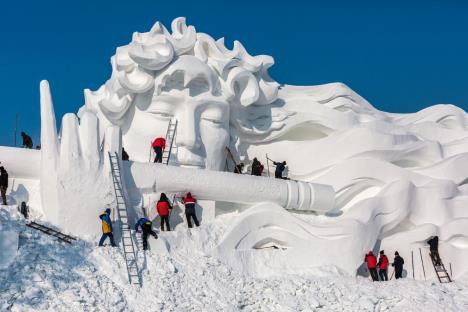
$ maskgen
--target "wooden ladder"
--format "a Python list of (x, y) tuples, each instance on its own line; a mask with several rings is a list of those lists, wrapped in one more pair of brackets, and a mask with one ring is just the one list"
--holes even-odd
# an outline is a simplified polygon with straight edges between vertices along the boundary
[(448, 283), (452, 282), (452, 280), (447, 271), (439, 255), (440, 264), (437, 264), (436, 260), (432, 257), (431, 258), (432, 263), (436, 274), (440, 283)]
[(109, 156), (113, 181), (113, 183), (116, 199), (116, 203), (118, 215), (120, 221), (122, 242), (126, 264), (129, 282), (131, 284), (142, 286), (141, 273), (139, 269), (135, 249), (135, 243), (131, 233), (131, 228), (129, 224), (127, 206), (123, 190), (120, 166), (118, 154), (109, 152)]

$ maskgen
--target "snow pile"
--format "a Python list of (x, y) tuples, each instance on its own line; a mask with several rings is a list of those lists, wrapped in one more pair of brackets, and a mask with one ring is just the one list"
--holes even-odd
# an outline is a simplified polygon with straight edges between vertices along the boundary
[(19, 241), (18, 228), (16, 225), (19, 219), (19, 215), (16, 210), (16, 206), (3, 206), (0, 210), (0, 269), (6, 268), (14, 261), (17, 254), (18, 247)]
[[(0, 270), (0, 310), (5, 311), (163, 311), (286, 311), (314, 310), (335, 311), (418, 311), (425, 310), (462, 311), (468, 304), (468, 280), (444, 285), (407, 279), (382, 283), (373, 283), (368, 278), (346, 276), (324, 269), (326, 275), (320, 274), (322, 270), (298, 275), (278, 271), (276, 276), (260, 279), (239, 272), (210, 255), (210, 250), (219, 244), (228, 226), (238, 217), (235, 213), (218, 217), (214, 222), (189, 231), (179, 226), (178, 231), (160, 234), (171, 247), (166, 254), (139, 253), (140, 266), (143, 271), (143, 289), (128, 284), (121, 248), (97, 248), (94, 242), (80, 241), (72, 245), (61, 243), (55, 239), (26, 227), (20, 222), (9, 222), (20, 233), (20, 247), (16, 259), (8, 268)], [(161, 243), (150, 238), (152, 248)]]

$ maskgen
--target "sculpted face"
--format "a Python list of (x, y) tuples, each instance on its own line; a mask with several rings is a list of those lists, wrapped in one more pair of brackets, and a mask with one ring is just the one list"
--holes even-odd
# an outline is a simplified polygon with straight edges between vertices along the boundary
[(218, 170), (224, 170), (226, 157), (225, 147), (238, 141), (240, 135), (250, 134), (254, 137), (253, 141), (261, 140), (270, 133), (283, 127), (284, 114), (280, 112), (273, 115), (270, 111), (270, 106), (277, 98), (279, 85), (268, 76), (268, 69), (275, 63), (269, 55), (250, 56), (240, 42), (235, 41), (231, 50), (225, 47), (223, 39), (216, 40), (205, 34), (196, 32), (194, 26), (186, 26), (184, 18), (177, 18), (172, 24), (172, 34), (162, 24), (156, 23), (148, 33), (134, 33), (130, 44), (116, 48), (116, 54), (111, 58), (112, 72), (110, 79), (96, 91), (85, 90), (85, 105), (79, 112), (91, 111), (96, 114), (100, 121), (100, 139), (106, 128), (116, 125), (121, 128), (124, 147), (132, 160), (143, 162), (151, 161), (151, 151), (150, 144), (155, 137), (165, 137), (169, 120), (178, 120), (178, 129), (174, 147), (170, 162), (177, 165)]
[[(151, 95), (140, 96), (135, 99), (136, 103), (134, 111), (128, 114), (124, 129), (123, 142), (127, 150), (136, 154), (149, 155), (150, 142), (156, 137), (166, 135), (167, 127), (170, 120), (178, 121), (177, 132), (170, 161), (181, 166), (189, 167), (204, 168), (212, 170), (223, 170), (225, 162), (225, 147), (229, 145), (229, 104), (223, 96), (217, 95), (213, 85), (214, 78), (209, 67), (196, 59), (180, 60), (171, 65), (158, 77)], [(197, 66), (185, 67), (185, 61), (195, 62)], [(181, 67), (189, 68), (182, 71)], [(148, 161), (146, 158), (140, 161)]]

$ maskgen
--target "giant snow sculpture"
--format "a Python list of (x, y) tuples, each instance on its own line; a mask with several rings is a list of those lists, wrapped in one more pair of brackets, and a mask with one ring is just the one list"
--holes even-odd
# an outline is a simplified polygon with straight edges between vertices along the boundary
[[(281, 86), (270, 78), (267, 71), (274, 63), (270, 56), (251, 56), (237, 40), (231, 50), (226, 48), (223, 39), (216, 40), (186, 25), (183, 17), (173, 21), (171, 33), (159, 22), (147, 33), (135, 33), (130, 44), (118, 48), (111, 59), (112, 77), (96, 91), (85, 90), (85, 104), (76, 115), (64, 115), (60, 137), (55, 128), (55, 119), (48, 83), (41, 83), (42, 152), (23, 151), (34, 165), (41, 163), (40, 172), (33, 166), (27, 170), (16, 163), (19, 151), (2, 147), (0, 154), (13, 177), (28, 189), (31, 197), (48, 220), (79, 233), (96, 233), (99, 229), (95, 219), (102, 208), (113, 202), (106, 152), (119, 151), (121, 142), (134, 161), (126, 167), (126, 184), (133, 199), (158, 190), (157, 172), (165, 183), (179, 192), (186, 181), (180, 175), (172, 185), (169, 177), (148, 163), (150, 141), (157, 136), (164, 136), (169, 120), (177, 119), (180, 124), (170, 165), (192, 168), (191, 184), (203, 177), (203, 186), (215, 182), (209, 172), (200, 170), (223, 171), (226, 167), (225, 147), (229, 147), (238, 161), (248, 162), (255, 157), (262, 159), (267, 152), (272, 159), (287, 161), (292, 179), (332, 186), (336, 193), (330, 201), (327, 191), (321, 192), (324, 205), (333, 204), (324, 214), (301, 214), (286, 211), (284, 201), (265, 202), (263, 198), (236, 201), (233, 197), (220, 198), (206, 192), (207, 199), (216, 201), (216, 207), (223, 205), (223, 200), (234, 201), (229, 210), (243, 209), (212, 254), (242, 270), (262, 275), (277, 271), (304, 272), (318, 266), (331, 264), (354, 275), (368, 249), (398, 250), (404, 258), (411, 259), (411, 252), (418, 256), (421, 247), (427, 266), (429, 262), (425, 241), (430, 235), (439, 235), (441, 242), (440, 251), (446, 263), (451, 263), (455, 277), (467, 272), (468, 240), (468, 121), (466, 111), (451, 105), (437, 105), (413, 114), (390, 114), (379, 111), (345, 85), (337, 83), (311, 87)], [(422, 278), (422, 270), (418, 261), (415, 267), (416, 278)], [(237, 186), (224, 183), (227, 188)]]

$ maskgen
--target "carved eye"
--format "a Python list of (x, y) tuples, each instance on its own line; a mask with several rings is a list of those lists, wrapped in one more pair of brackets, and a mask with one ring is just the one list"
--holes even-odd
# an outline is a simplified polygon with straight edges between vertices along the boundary
[(174, 116), (174, 114), (170, 112), (162, 111), (152, 111), (151, 113), (155, 115), (160, 118), (169, 119), (173, 118)]
[(207, 121), (216, 125), (220, 125), (223, 124), (223, 120), (214, 119), (212, 118), (208, 118), (204, 117), (203, 120)]
[(173, 116), (173, 114), (167, 113), (161, 113), (163, 112), (157, 114), (160, 116), (166, 118), (172, 118)]

